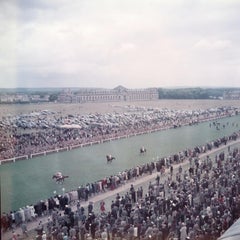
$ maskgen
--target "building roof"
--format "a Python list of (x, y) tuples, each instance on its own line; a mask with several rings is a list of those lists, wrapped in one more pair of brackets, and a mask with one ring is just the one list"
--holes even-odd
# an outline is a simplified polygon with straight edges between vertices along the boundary
[(123, 91), (127, 91), (127, 88), (124, 87), (120, 85), (116, 87), (112, 90)]
[(230, 228), (226, 230), (222, 236), (217, 239), (219, 240), (239, 240), (240, 238), (240, 219), (238, 219)]

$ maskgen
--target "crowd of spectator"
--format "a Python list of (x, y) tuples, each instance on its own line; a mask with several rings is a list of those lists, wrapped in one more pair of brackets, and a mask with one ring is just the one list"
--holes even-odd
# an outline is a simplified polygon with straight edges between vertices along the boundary
[[(49, 216), (48, 223), (43, 225), (41, 221), (36, 229), (36, 239), (52, 239), (56, 240), (75, 239), (157, 239), (161, 240), (170, 239), (182, 240), (191, 239), (217, 239), (240, 215), (240, 170), (239, 166), (240, 154), (238, 148), (230, 148), (217, 154), (214, 159), (207, 155), (204, 159), (199, 158), (199, 154), (207, 152), (222, 145), (226, 145), (228, 141), (237, 140), (239, 132), (231, 135), (192, 149), (186, 150), (170, 156), (127, 170), (119, 175), (107, 177), (101, 181), (83, 186), (71, 192), (49, 198), (45, 201), (41, 201), (33, 206), (29, 206), (2, 216), (1, 221), (4, 230), (13, 230), (17, 226), (22, 226), (23, 236), (27, 236), (27, 222), (39, 220), (44, 214)], [(108, 211), (103, 201), (98, 210), (91, 201), (91, 197), (102, 192), (112, 190), (131, 180), (157, 171), (157, 177), (154, 182), (150, 182), (147, 191), (144, 192), (142, 186), (137, 189), (132, 185), (126, 194), (117, 194)], [(80, 206), (83, 201), (88, 202), (87, 208)], [(174, 167), (177, 163), (178, 168)], [(76, 206), (76, 210), (72, 209)]]
[(0, 160), (22, 157), (31, 158), (34, 154), (63, 149), (71, 147), (78, 146), (94, 142), (98, 142), (138, 134), (191, 124), (195, 124), (202, 121), (212, 120), (229, 116), (235, 115), (237, 111), (234, 107), (222, 107), (220, 108), (204, 110), (178, 111), (163, 109), (149, 109), (137, 108), (125, 113), (92, 114), (84, 115), (71, 115), (63, 116), (58, 113), (51, 112), (46, 110), (41, 112), (21, 115), (4, 117), (0, 122)]

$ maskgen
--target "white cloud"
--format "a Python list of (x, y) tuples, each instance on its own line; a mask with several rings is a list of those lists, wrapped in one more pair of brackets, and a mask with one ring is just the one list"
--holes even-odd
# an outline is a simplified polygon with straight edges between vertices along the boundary
[(202, 49), (213, 50), (220, 50), (225, 49), (231, 47), (231, 41), (229, 40), (216, 40), (212, 41), (204, 38), (205, 39), (202, 39), (195, 44), (194, 47)]
[[(13, 86), (17, 84), (30, 86), (32, 81), (33, 86), (55, 86), (58, 79), (61, 86), (70, 84), (82, 87), (113, 87), (120, 84), (132, 87), (140, 87), (194, 85), (209, 85), (213, 77), (218, 75), (218, 85), (231, 85), (231, 79), (240, 78), (239, 67), (240, 42), (239, 25), (239, 1), (210, 1), (202, 0), (198, 1), (184, 0), (179, 1), (167, 0), (102, 0), (84, 0), (80, 1), (68, 0), (41, 0), (37, 1), (24, 0), (20, 1), (0, 1), (0, 67), (1, 71), (0, 86)], [(233, 80), (234, 86), (240, 85)]]

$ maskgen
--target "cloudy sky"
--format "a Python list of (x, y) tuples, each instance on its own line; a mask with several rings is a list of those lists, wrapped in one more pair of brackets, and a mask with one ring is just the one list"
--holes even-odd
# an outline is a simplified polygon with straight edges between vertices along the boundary
[(0, 0), (0, 88), (31, 87), (96, 87), (113, 88), (118, 85), (122, 85), (128, 88), (204, 86), (209, 87), (240, 87), (240, 0), (234, 0), (15, 0)]

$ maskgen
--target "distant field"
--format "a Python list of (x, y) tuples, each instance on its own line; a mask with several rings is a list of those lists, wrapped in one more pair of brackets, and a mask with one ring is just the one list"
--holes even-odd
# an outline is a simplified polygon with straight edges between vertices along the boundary
[(4, 116), (11, 115), (17, 115), (21, 113), (28, 113), (36, 111), (44, 110), (48, 110), (56, 112), (63, 115), (68, 114), (79, 114), (96, 113), (126, 112), (129, 105), (130, 106), (134, 106), (143, 107), (150, 108), (148, 107), (157, 108), (166, 108), (174, 110), (200, 109), (214, 108), (224, 106), (234, 106), (240, 109), (240, 100), (159, 100), (158, 101), (154, 101), (122, 102), (92, 103), (74, 104), (47, 103), (41, 104), (0, 104), (0, 119)]

